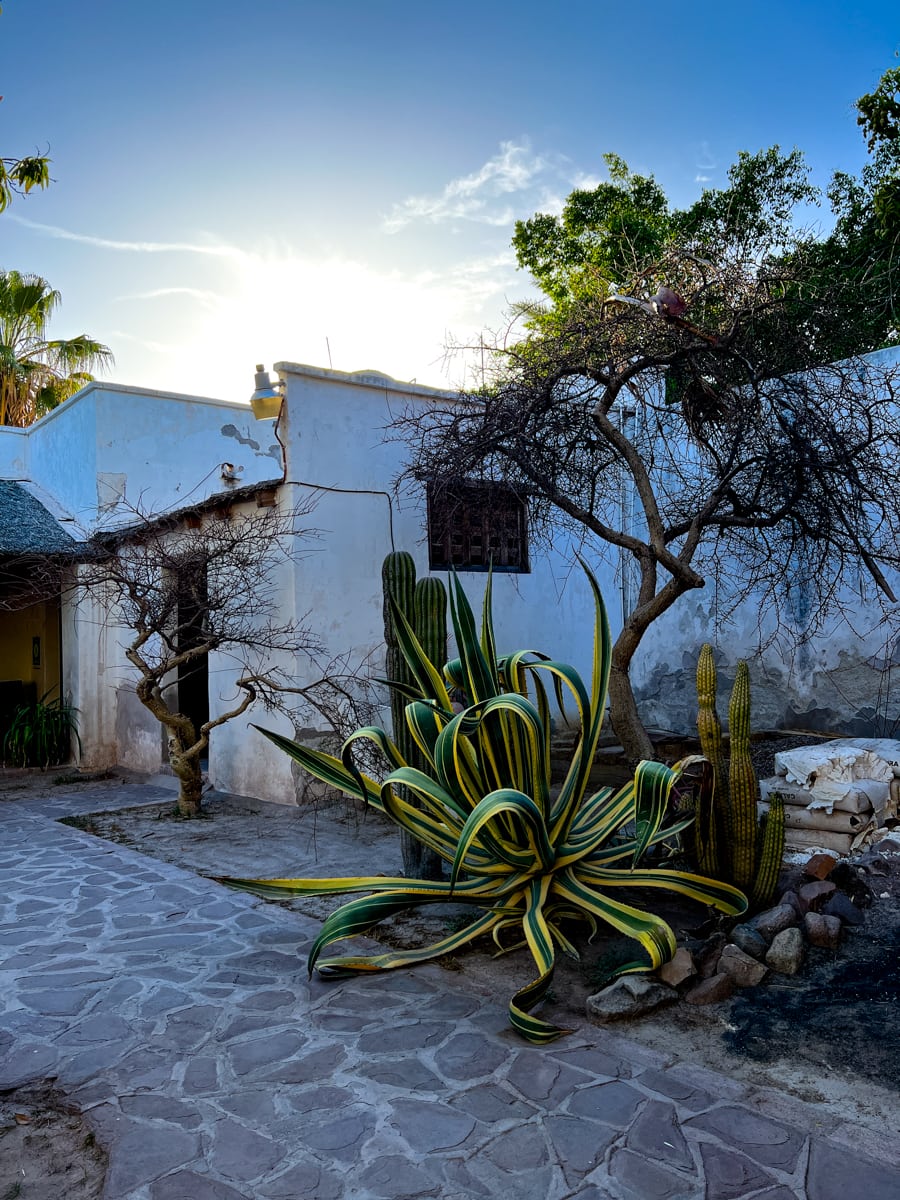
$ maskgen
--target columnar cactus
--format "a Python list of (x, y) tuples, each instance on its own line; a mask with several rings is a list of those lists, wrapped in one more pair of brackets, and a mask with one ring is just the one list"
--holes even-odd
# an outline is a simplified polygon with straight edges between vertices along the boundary
[(418, 639), (430, 661), (441, 671), (447, 659), (447, 595), (445, 586), (439, 579), (427, 577), (418, 581), (415, 586), (413, 610), (414, 614), (413, 627)]
[(758, 865), (750, 903), (755, 908), (766, 907), (774, 895), (777, 884), (779, 871), (784, 854), (785, 840), (785, 815), (784, 800), (781, 795), (773, 794), (770, 799), (769, 811), (761, 819), (758, 839), (757, 856)]
[(745, 661), (739, 661), (729, 706), (730, 755), (729, 763), (730, 832), (732, 871), (735, 884), (743, 890), (750, 888), (755, 878), (756, 868), (756, 848), (758, 785), (750, 754), (750, 695), (749, 670)]
[(697, 723), (702, 752), (709, 762), (712, 775), (712, 788), (704, 790), (696, 810), (694, 834), (698, 863), (703, 873), (715, 876), (721, 872), (720, 855), (725, 848), (720, 845), (727, 820), (728, 786), (724, 763), (721, 725), (716, 709), (717, 679), (712, 647), (706, 643), (701, 649), (697, 669), (698, 716)]
[[(409, 684), (413, 681), (411, 673), (399, 646), (390, 609), (388, 597), (392, 597), (410, 625), (414, 619), (414, 594), (416, 583), (416, 574), (414, 561), (411, 555), (404, 551), (390, 553), (385, 559), (382, 568), (382, 576), (384, 600), (384, 630), (387, 647), (386, 670), (388, 679), (394, 682)], [(399, 692), (391, 691), (392, 730), (394, 739), (404, 757), (410, 763), (416, 748), (405, 721), (406, 700)]]
[(729, 706), (730, 754), (726, 773), (721, 726), (716, 711), (716, 676), (712, 647), (707, 644), (701, 649), (697, 672), (698, 714), (697, 722), (702, 751), (711, 765), (712, 786), (701, 789), (696, 811), (695, 846), (699, 869), (716, 877), (728, 880), (748, 893), (755, 908), (763, 907), (770, 901), (775, 891), (784, 850), (784, 804), (778, 796), (773, 798), (767, 816), (757, 821), (758, 784), (750, 754), (750, 695), (749, 672), (746, 662), (739, 661)]

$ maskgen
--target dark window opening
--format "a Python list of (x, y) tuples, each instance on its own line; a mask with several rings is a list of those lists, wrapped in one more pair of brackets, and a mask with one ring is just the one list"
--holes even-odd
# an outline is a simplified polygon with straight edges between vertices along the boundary
[[(205, 565), (191, 564), (179, 572), (177, 601), (178, 651), (190, 650), (203, 645), (206, 640), (204, 624), (208, 616), (208, 591)], [(198, 734), (201, 725), (209, 721), (209, 686), (208, 655), (202, 654), (178, 667), (177, 701), (178, 711), (191, 719)]]
[(524, 500), (506, 485), (489, 483), (460, 483), (456, 484), (428, 484), (427, 505), (429, 564), (431, 570), (488, 571), (528, 573), (529, 569), (527, 546), (527, 509)]

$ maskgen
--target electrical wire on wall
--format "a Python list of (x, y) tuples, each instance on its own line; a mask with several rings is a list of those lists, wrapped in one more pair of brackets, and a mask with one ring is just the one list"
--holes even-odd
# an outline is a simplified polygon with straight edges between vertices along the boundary
[(308, 482), (302, 480), (284, 479), (283, 483), (287, 485), (304, 487), (314, 492), (322, 492), (339, 494), (383, 496), (387, 500), (388, 508), (389, 537), (392, 553), (396, 548), (394, 538), (393, 503), (390, 493), (384, 490), (357, 488), (346, 488)]
[(387, 500), (388, 510), (389, 539), (392, 553), (396, 550), (394, 535), (393, 501), (389, 492), (377, 489), (347, 488), (318, 484), (303, 480), (287, 479), (287, 453), (285, 444), (279, 435), (280, 415), (275, 423), (273, 431), (282, 453), (283, 472), (282, 483), (287, 485), (304, 487), (313, 491), (328, 492), (338, 494), (383, 496)]

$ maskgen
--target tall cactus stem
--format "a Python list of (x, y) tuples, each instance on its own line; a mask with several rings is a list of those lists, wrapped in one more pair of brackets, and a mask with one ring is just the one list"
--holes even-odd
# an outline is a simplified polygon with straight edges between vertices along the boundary
[(759, 840), (758, 865), (751, 901), (754, 908), (766, 908), (773, 900), (784, 852), (785, 840), (785, 810), (783, 797), (775, 792), (770, 798), (768, 813), (762, 818)]
[(414, 593), (414, 613), (413, 628), (420, 643), (431, 662), (441, 671), (447, 659), (447, 591), (441, 580), (427, 576), (416, 583)]
[(739, 661), (729, 706), (730, 758), (729, 769), (730, 821), (734, 882), (740, 888), (746, 890), (753, 885), (756, 865), (756, 837), (758, 785), (750, 754), (750, 693), (749, 670), (745, 661)]
[[(408, 684), (412, 682), (412, 674), (400, 649), (390, 609), (388, 597), (392, 597), (406, 619), (412, 624), (413, 617), (416, 576), (414, 560), (408, 552), (401, 551), (391, 553), (385, 558), (382, 568), (382, 576), (384, 600), (384, 628), (387, 647), (387, 674), (390, 681)], [(392, 690), (391, 697), (392, 730), (394, 740), (407, 762), (414, 749), (414, 744), (408, 732), (405, 719), (406, 699), (400, 694)]]
[(708, 642), (702, 647), (697, 665), (698, 729), (702, 752), (711, 766), (711, 781), (705, 780), (697, 810), (697, 824), (696, 843), (699, 851), (702, 847), (701, 871), (717, 876), (729, 869), (726, 861), (727, 845), (720, 844), (727, 824), (728, 804), (728, 791), (723, 751), (721, 725), (716, 711), (717, 679), (712, 647)]

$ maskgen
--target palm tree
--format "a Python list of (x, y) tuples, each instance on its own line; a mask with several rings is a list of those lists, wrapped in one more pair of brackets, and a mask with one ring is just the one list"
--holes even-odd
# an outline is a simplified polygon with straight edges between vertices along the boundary
[(48, 340), (45, 335), (48, 322), (61, 297), (42, 277), (11, 271), (0, 271), (0, 425), (27, 426), (60, 404), (93, 378), (91, 371), (108, 367), (114, 360), (109, 348), (84, 334), (66, 340)]

